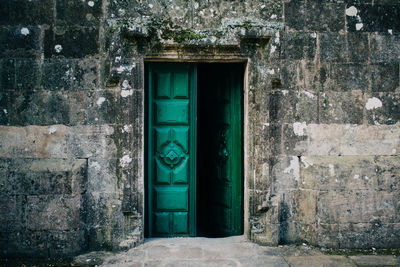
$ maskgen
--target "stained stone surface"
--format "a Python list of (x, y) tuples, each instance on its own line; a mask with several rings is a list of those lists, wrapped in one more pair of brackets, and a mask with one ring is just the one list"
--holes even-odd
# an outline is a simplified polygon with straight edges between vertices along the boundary
[[(266, 0), (200, 1), (165, 0), (149, 1), (102, 0), (1, 0), (0, 9), (0, 256), (71, 256), (87, 250), (126, 250), (143, 243), (145, 224), (145, 133), (146, 65), (149, 59), (184, 61), (245, 61), (247, 65), (244, 92), (244, 179), (245, 235), (249, 240), (266, 245), (305, 243), (336, 248), (400, 248), (399, 164), (400, 142), (400, 28), (399, 24), (400, 4), (396, 0), (372, 1), (331, 0), (327, 1)], [(75, 174), (77, 163), (82, 171)]]

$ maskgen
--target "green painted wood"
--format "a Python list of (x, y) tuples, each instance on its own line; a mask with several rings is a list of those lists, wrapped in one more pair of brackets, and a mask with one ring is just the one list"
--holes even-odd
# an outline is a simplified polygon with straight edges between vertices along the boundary
[(148, 139), (148, 210), (149, 236), (195, 236), (196, 211), (195, 207), (196, 179), (196, 122), (195, 118), (196, 102), (196, 69), (194, 65), (180, 64), (155, 63), (148, 66), (148, 89), (149, 96)]
[[(199, 131), (200, 155), (207, 155), (199, 160), (199, 189), (205, 196), (197, 199), (202, 202), (199, 208), (199, 216), (207, 218), (199, 221), (205, 225), (201, 230), (202, 234), (208, 236), (227, 236), (243, 234), (242, 181), (242, 119), (241, 115), (242, 105), (242, 69), (240, 65), (226, 64), (214, 64), (205, 68), (207, 68), (199, 79), (199, 101), (203, 101), (199, 104), (199, 127)], [(204, 101), (207, 101), (206, 106), (200, 107)], [(205, 131), (201, 130), (207, 127)]]

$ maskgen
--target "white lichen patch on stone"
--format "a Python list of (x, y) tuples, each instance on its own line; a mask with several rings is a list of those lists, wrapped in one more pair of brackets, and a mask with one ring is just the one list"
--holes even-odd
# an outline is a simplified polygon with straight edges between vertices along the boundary
[(121, 96), (125, 98), (126, 97), (133, 95), (133, 89), (129, 89), (131, 90), (121, 90)]
[(104, 97), (100, 97), (97, 101), (98, 102), (96, 102), (98, 106), (101, 106), (104, 102), (106, 99)]
[(349, 16), (356, 16), (358, 12), (357, 8), (354, 6), (352, 6), (346, 9), (346, 15)]
[(274, 42), (277, 43), (281, 42), (280, 41), (280, 33), (278, 30), (275, 34)]
[(294, 156), (292, 156), (292, 160), (291, 158), (289, 165), (290, 164), (285, 170), (284, 168), (284, 173), (290, 174), (291, 172), (297, 182), (300, 178), (300, 167), (298, 157)]
[(95, 3), (93, 2), (95, 1), (88, 1), (88, 5), (91, 7), (93, 7)]
[(57, 130), (58, 129), (54, 126), (50, 126), (48, 130), (48, 134), (51, 134), (49, 135), (54, 134)]
[(301, 157), (301, 161), (304, 165), (304, 168), (308, 168), (309, 166), (313, 166), (313, 162), (312, 162), (307, 158), (303, 156)]
[(276, 50), (276, 46), (272, 45), (270, 50), (270, 54), (273, 54)]
[(136, 63), (134, 63), (130, 65), (122, 65), (117, 68), (116, 69), (116, 70), (119, 74), (125, 71), (129, 71), (128, 72), (132, 71), (132, 69), (136, 67)]
[(313, 99), (314, 99), (315, 96), (311, 93), (306, 91), (303, 91), (303, 92), (308, 98)]
[(357, 23), (356, 26), (356, 30), (358, 31), (362, 29), (363, 27), (363, 23)]
[(122, 84), (121, 91), (121, 96), (123, 97), (127, 97), (133, 95), (133, 89), (131, 89), (131, 87), (128, 81), (126, 80), (124, 80)]
[(129, 164), (130, 163), (132, 162), (132, 158), (128, 155), (124, 155), (120, 160), (120, 166), (123, 167), (127, 167)]
[(28, 35), (29, 35), (30, 32), (28, 28), (24, 27), (23, 27), (20, 32), (21, 32), (21, 34), (25, 36)]
[(122, 133), (127, 133), (132, 132), (132, 125), (124, 125), (122, 129), (121, 130)]
[(329, 172), (330, 176), (335, 176), (335, 169), (333, 164), (329, 164), (328, 166), (329, 168)]
[(299, 136), (303, 136), (305, 135), (305, 131), (307, 127), (306, 122), (296, 122), (294, 123), (293, 124), (293, 130), (295, 134), (295, 135)]
[(374, 97), (367, 99), (366, 108), (368, 110), (370, 110), (382, 107), (382, 103), (381, 100), (375, 97)]
[(56, 53), (60, 53), (63, 49), (61, 45), (59, 44), (57, 44), (57, 46), (56, 44), (54, 48)]

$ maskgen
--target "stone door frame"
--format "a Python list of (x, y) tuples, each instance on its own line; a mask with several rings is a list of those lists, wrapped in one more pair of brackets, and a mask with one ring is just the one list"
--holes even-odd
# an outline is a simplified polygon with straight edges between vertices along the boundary
[[(249, 145), (248, 138), (249, 129), (248, 128), (248, 76), (250, 59), (251, 58), (245, 55), (237, 54), (237, 46), (231, 47), (225, 47), (219, 46), (206, 49), (205, 53), (199, 53), (198, 51), (203, 50), (203, 47), (181, 47), (166, 46), (162, 51), (158, 51), (156, 55), (151, 55), (145, 56), (142, 60), (142, 65), (152, 62), (162, 62), (181, 63), (185, 62), (192, 63), (241, 63), (245, 65), (245, 70), (243, 76), (243, 140), (243, 180), (243, 210), (243, 224), (244, 234), (248, 239), (250, 238), (249, 215), (248, 179), (247, 175), (249, 167), (248, 158)], [(145, 181), (146, 177), (144, 167), (143, 171), (141, 184), (143, 185), (142, 192), (145, 192)], [(144, 214), (143, 218), (146, 218), (146, 210), (144, 204), (143, 210)], [(142, 74), (142, 78), (145, 82), (145, 72), (143, 69)], [(142, 117), (145, 118), (145, 107), (142, 110)], [(145, 203), (145, 196), (143, 193), (143, 203)], [(145, 222), (145, 219), (143, 219), (143, 226)], [(225, 50), (232, 51), (230, 53)], [(143, 150), (145, 154), (147, 152)], [(145, 89), (145, 94), (147, 93)]]

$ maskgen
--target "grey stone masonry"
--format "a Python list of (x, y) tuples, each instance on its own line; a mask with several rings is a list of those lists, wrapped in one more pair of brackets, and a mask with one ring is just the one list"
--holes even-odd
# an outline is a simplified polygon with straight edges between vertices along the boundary
[(145, 235), (146, 133), (146, 65), (151, 61), (194, 62), (241, 62), (246, 65), (243, 93), (244, 234), (248, 240), (267, 245), (304, 243), (331, 248), (400, 248), (400, 3), (396, 0), (320, 0), (217, 0), (213, 1), (197, 0), (0, 0), (0, 256), (18, 256), (65, 257), (91, 250), (115, 250), (128, 249), (142, 243)]

